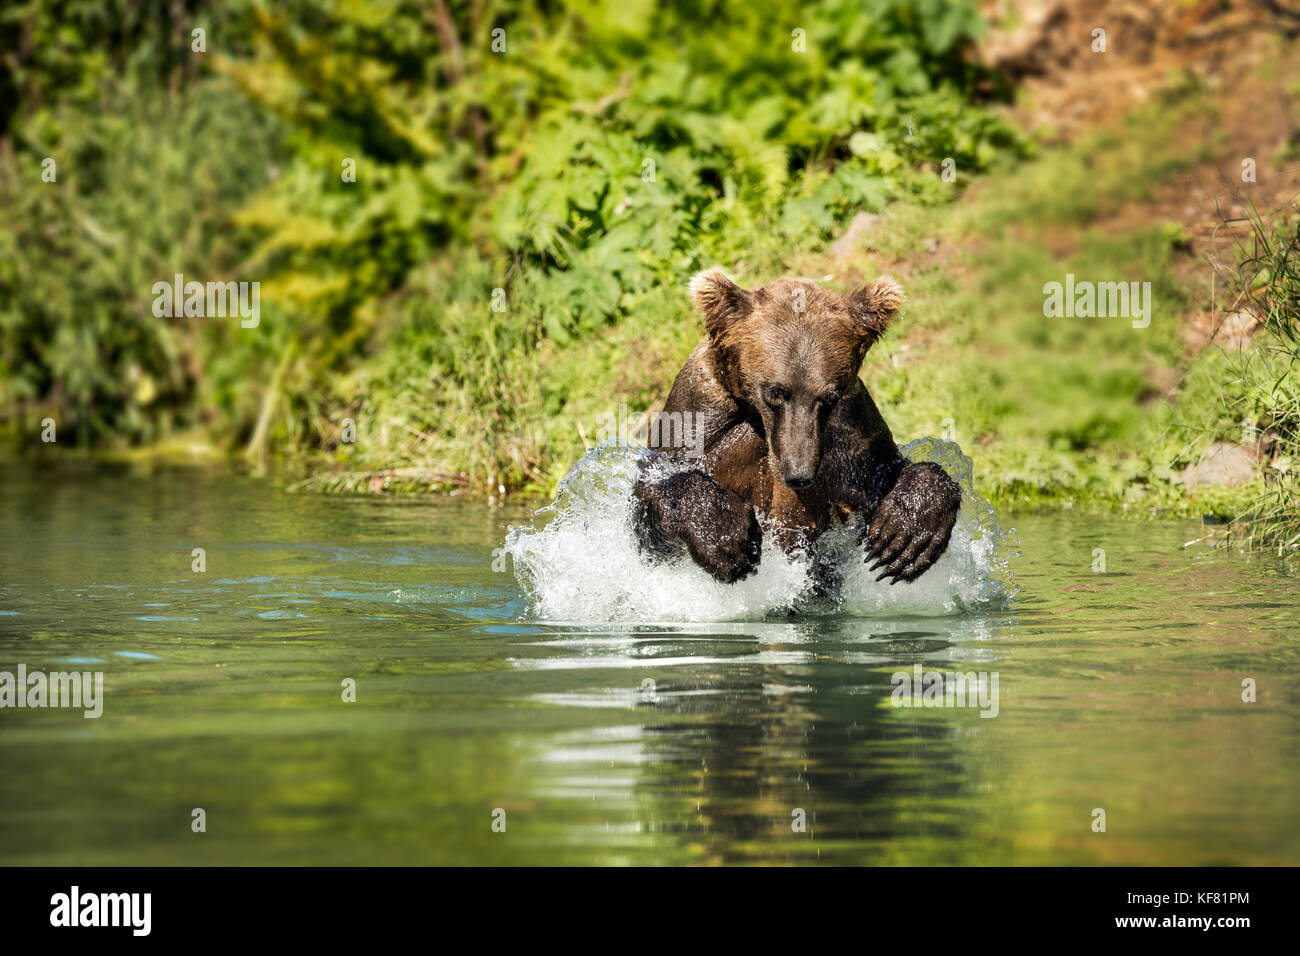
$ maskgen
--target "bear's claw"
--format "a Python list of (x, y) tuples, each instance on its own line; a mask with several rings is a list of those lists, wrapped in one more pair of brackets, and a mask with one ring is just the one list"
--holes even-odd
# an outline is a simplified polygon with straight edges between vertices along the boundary
[(890, 584), (913, 581), (931, 567), (946, 550), (960, 508), (961, 490), (942, 469), (931, 463), (913, 463), (904, 468), (893, 488), (883, 500), (862, 539), (866, 547), (866, 562), (875, 562), (868, 570), (881, 572), (876, 580), (890, 579)]
[(730, 584), (749, 576), (757, 570), (761, 557), (762, 532), (753, 508), (744, 502), (724, 500), (714, 503), (703, 520), (684, 529), (682, 537), (693, 560), (719, 582)]
[(753, 506), (734, 493), (722, 488), (700, 471), (681, 472), (658, 483), (639, 483), (634, 490), (637, 506), (636, 527), (644, 549), (667, 558), (683, 545), (693, 561), (718, 581), (730, 584), (753, 574), (761, 561), (762, 531)]

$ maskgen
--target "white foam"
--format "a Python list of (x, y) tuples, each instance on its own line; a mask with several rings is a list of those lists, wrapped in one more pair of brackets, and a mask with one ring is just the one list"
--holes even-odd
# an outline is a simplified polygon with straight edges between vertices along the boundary
[(971, 485), (972, 464), (955, 443), (925, 438), (902, 449), (907, 458), (939, 462), (963, 488), (962, 510), (946, 554), (916, 582), (893, 584), (874, 581), (857, 540), (857, 519), (829, 531), (817, 541), (816, 552), (839, 568), (843, 581), (835, 598), (815, 598), (809, 572), (813, 559), (805, 554), (785, 555), (766, 533), (758, 572), (732, 585), (717, 582), (688, 558), (656, 563), (641, 554), (634, 534), (631, 490), (639, 476), (638, 464), (643, 453), (611, 440), (592, 450), (562, 482), (554, 502), (536, 514), (533, 526), (511, 527), (504, 542), (536, 619), (570, 623), (623, 622), (664, 623), (752, 620), (797, 609), (804, 613), (866, 616), (941, 615), (1006, 606), (1014, 592), (1009, 566), (1011, 532), (1002, 532), (990, 506), (975, 494)]

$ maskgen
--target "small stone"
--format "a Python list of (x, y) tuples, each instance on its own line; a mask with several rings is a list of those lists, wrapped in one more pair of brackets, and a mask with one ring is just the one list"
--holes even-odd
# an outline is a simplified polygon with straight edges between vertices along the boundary
[(1183, 483), (1189, 489), (1207, 485), (1217, 485), (1234, 487), (1249, 484), (1258, 474), (1258, 459), (1255, 451), (1245, 446), (1222, 442), (1214, 442), (1198, 463), (1189, 465), (1183, 471)]
[(853, 218), (844, 234), (830, 245), (830, 252), (837, 262), (842, 262), (854, 253), (861, 244), (864, 238), (882, 217), (877, 214), (859, 212)]

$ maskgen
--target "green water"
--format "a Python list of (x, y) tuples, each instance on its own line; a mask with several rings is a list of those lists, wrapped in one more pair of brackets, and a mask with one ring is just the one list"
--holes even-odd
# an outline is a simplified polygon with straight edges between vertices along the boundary
[[(735, 862), (1137, 864), (1300, 863), (1299, 591), (1274, 562), (1184, 543), (1207, 533), (1198, 523), (1016, 516), (1023, 554), (1013, 564), (1020, 592), (1011, 608), (985, 614), (896, 620), (786, 617), (757, 623), (579, 628), (532, 623), (514, 575), (493, 570), (493, 550), (526, 512), (451, 502), (289, 496), (267, 482), (205, 471), (43, 471), (7, 466), (0, 532), (0, 670), (102, 670), (105, 684), (102, 718), (67, 709), (0, 709), (0, 861), (7, 864), (716, 863)], [(994, 719), (968, 708), (891, 707), (891, 675), (919, 663), (927, 669), (997, 672), (1000, 698)], [(206, 572), (192, 571), (192, 548), (206, 549)], [(1106, 549), (1107, 573), (1093, 573), (1094, 548)], [(1242, 702), (1242, 679), (1256, 681), (1257, 702)], [(206, 832), (192, 832), (193, 809), (206, 811)], [(1106, 832), (1093, 832), (1094, 808), (1106, 810)], [(344, 679), (356, 681), (356, 702), (343, 702)]]

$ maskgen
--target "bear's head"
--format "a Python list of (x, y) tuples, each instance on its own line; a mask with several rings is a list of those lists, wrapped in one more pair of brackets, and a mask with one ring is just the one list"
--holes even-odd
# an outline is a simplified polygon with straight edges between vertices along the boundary
[(743, 290), (717, 268), (698, 273), (691, 281), (690, 291), (704, 314), (717, 376), (724, 388), (761, 423), (773, 465), (782, 481), (795, 490), (812, 484), (821, 465), (826, 425), (836, 405), (855, 385), (865, 352), (881, 337), (903, 302), (902, 288), (893, 279), (881, 277), (844, 296), (808, 280), (784, 277), (752, 291)]

